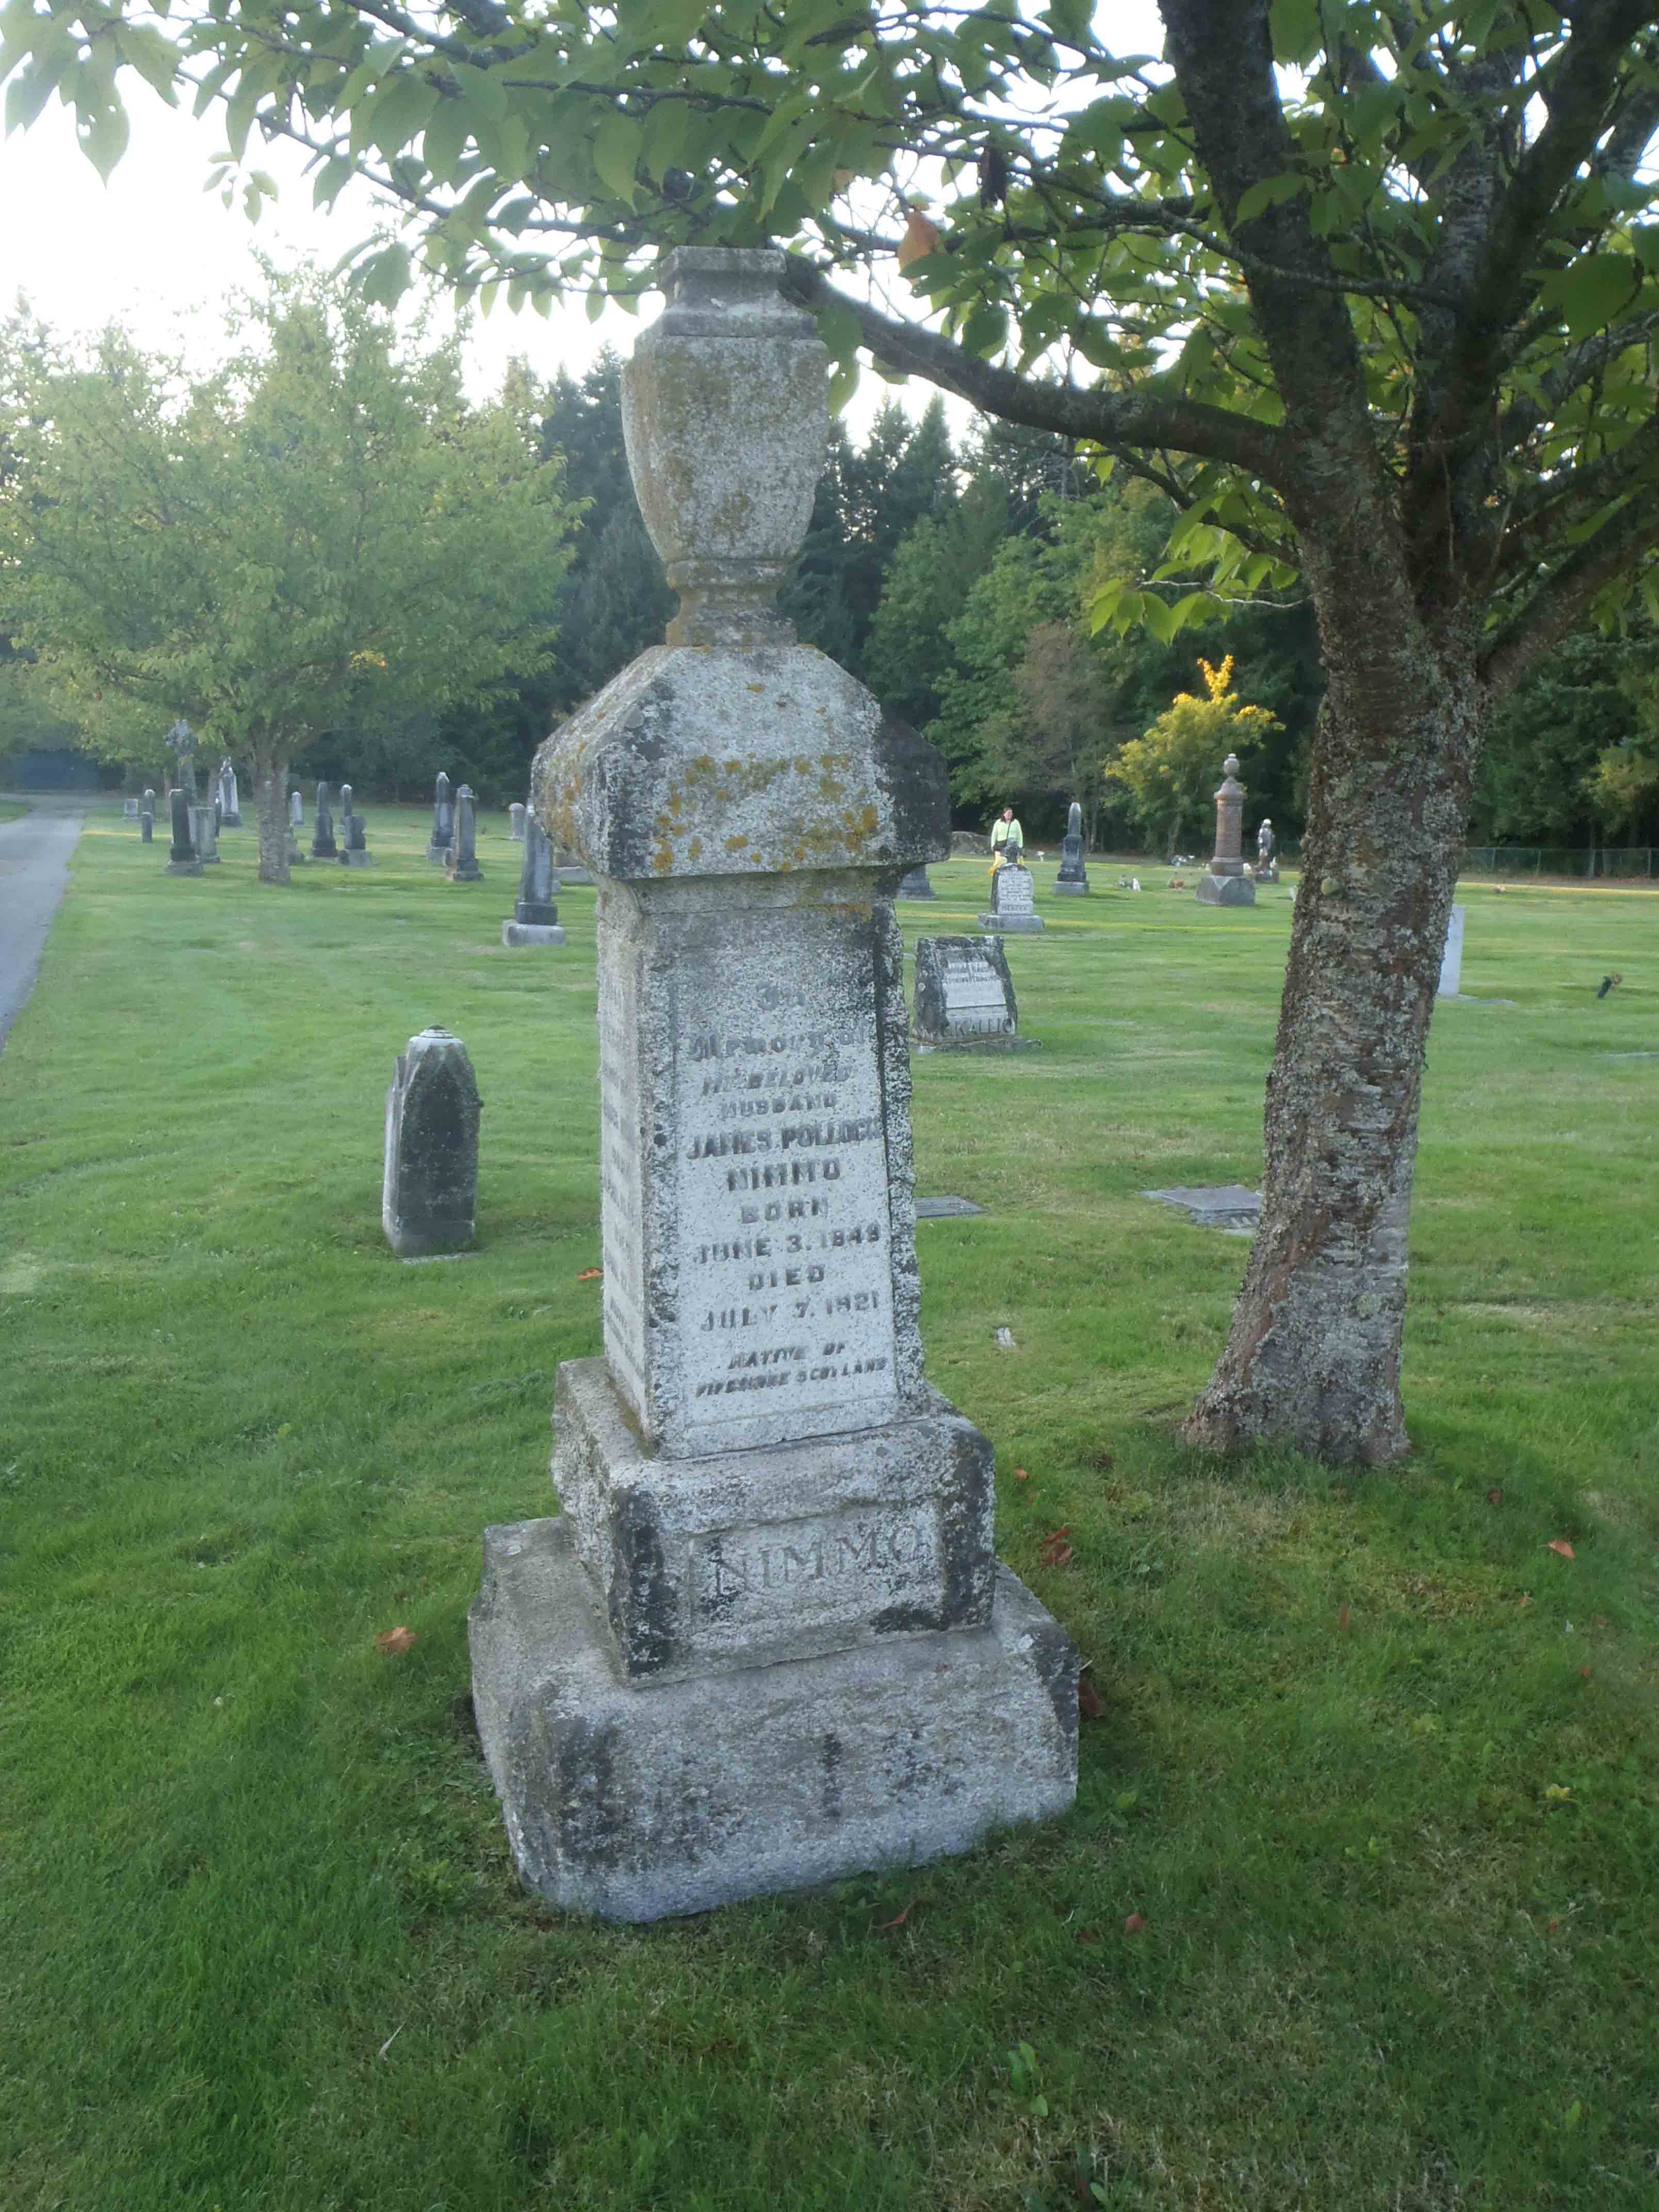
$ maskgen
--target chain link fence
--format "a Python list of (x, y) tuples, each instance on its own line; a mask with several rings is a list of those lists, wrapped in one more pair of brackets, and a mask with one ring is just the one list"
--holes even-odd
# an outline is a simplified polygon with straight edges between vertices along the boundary
[(1651, 879), (1654, 874), (1654, 848), (1650, 847), (1590, 847), (1568, 848), (1486, 847), (1468, 848), (1462, 872), (1504, 877), (1528, 876), (1610, 879)]

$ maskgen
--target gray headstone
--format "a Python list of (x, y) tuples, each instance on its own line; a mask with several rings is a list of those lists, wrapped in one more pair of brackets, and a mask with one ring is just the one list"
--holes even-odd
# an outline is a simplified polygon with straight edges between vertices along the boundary
[(1255, 878), (1257, 882), (1278, 883), (1279, 879), (1279, 867), (1276, 857), (1276, 840), (1270, 817), (1264, 817), (1258, 829), (1256, 838), (1256, 858)]
[(304, 817), (302, 797), (297, 787), (289, 795), (289, 818), (292, 829), (296, 830), (303, 826)]
[(1084, 834), (1080, 804), (1073, 801), (1070, 806), (1066, 834), (1062, 843), (1061, 860), (1054, 888), (1057, 893), (1068, 896), (1087, 895), (1088, 888), (1084, 848)]
[(242, 827), (239, 807), (239, 796), (236, 774), (232, 762), (227, 756), (222, 761), (217, 780), (217, 793), (221, 816), (221, 826)]
[(318, 781), (314, 793), (313, 835), (311, 849), (313, 858), (337, 858), (337, 850), (333, 830), (332, 816), (328, 797), (328, 785), (324, 781)]
[(483, 874), (476, 857), (476, 805), (474, 794), (467, 785), (463, 783), (456, 795), (455, 808), (455, 839), (452, 863), (448, 873), (450, 881), (468, 882), (480, 880)]
[(525, 849), (520, 887), (513, 919), (502, 923), (502, 942), (510, 947), (558, 946), (565, 942), (565, 932), (558, 925), (555, 892), (557, 887), (550, 845), (534, 815), (528, 813), (525, 826)]
[(205, 804), (198, 804), (191, 806), (192, 836), (199, 860), (204, 865), (218, 865), (220, 857), (216, 850), (217, 817), (216, 806)]
[(337, 856), (342, 864), (352, 867), (362, 867), (372, 864), (373, 857), (367, 849), (366, 819), (354, 809), (353, 787), (347, 783), (341, 786), (342, 814), (341, 822), (341, 848)]
[(659, 267), (670, 302), (624, 372), (624, 428), (641, 510), (681, 603), (665, 643), (623, 672), (543, 746), (532, 779), (540, 811), (587, 861), (598, 882), (604, 1358), (564, 1363), (556, 1384), (553, 1472), (563, 1516), (486, 1531), (484, 1583), (471, 1618), (475, 1711), (521, 1875), (551, 1901), (610, 1917), (647, 1919), (965, 1847), (994, 1826), (1063, 1810), (1075, 1794), (1077, 1656), (1062, 1632), (994, 1559), (991, 1447), (924, 1379), (916, 1277), (901, 938), (885, 884), (946, 850), (947, 794), (943, 762), (824, 655), (799, 647), (773, 603), (805, 533), (825, 447), (827, 356), (809, 318), (781, 300), (782, 254), (682, 249)]
[(401, 1258), (463, 1250), (474, 1241), (480, 1099), (471, 1060), (460, 1038), (435, 1025), (412, 1037), (397, 1060), (393, 1081), (386, 1094), (382, 1218), (388, 1242)]
[(1242, 830), (1244, 789), (1237, 781), (1239, 761), (1231, 753), (1224, 763), (1224, 781), (1215, 795), (1217, 826), (1215, 850), (1205, 873), (1200, 876), (1194, 893), (1198, 902), (1216, 906), (1237, 907), (1255, 904), (1255, 885), (1245, 871), (1243, 858)]
[(139, 799), (136, 797), (124, 798), (123, 805), (124, 819), (136, 821), (139, 819), (141, 812)]
[(1450, 908), (1437, 994), (1437, 997), (1455, 998), (1460, 994), (1466, 909), (1462, 903), (1455, 903)]
[(899, 883), (896, 896), (900, 900), (933, 900), (936, 896), (929, 880), (926, 866), (908, 871)]
[(183, 787), (174, 787), (169, 793), (172, 841), (166, 872), (172, 875), (201, 875), (202, 865), (193, 841), (191, 804)]
[(451, 850), (454, 841), (453, 807), (451, 794), (451, 783), (447, 773), (440, 771), (436, 778), (433, 820), (427, 854), (429, 860), (448, 866)]
[(1017, 1036), (1017, 1009), (1014, 988), (1003, 948), (996, 938), (949, 937), (918, 939), (915, 954), (914, 1030), (918, 1042), (937, 1046), (1004, 1046)]
[(527, 810), (524, 803), (514, 802), (509, 805), (510, 835), (514, 841), (523, 842), (526, 836), (526, 820)]
[(978, 917), (982, 930), (1012, 933), (1035, 933), (1044, 930), (1044, 921), (1035, 914), (1034, 878), (1021, 860), (1000, 866), (992, 878), (993, 910)]

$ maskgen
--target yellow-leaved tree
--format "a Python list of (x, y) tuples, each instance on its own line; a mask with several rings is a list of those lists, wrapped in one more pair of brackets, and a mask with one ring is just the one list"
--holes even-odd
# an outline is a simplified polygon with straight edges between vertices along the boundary
[(1202, 697), (1182, 691), (1140, 738), (1126, 742), (1106, 763), (1106, 777), (1127, 794), (1134, 814), (1155, 847), (1174, 854), (1182, 850), (1183, 838), (1207, 854), (1213, 823), (1213, 796), (1228, 753), (1237, 753), (1243, 761), (1255, 744), (1280, 726), (1267, 709), (1241, 702), (1231, 690), (1233, 659), (1230, 653), (1217, 667), (1200, 659), (1198, 665), (1206, 687)]

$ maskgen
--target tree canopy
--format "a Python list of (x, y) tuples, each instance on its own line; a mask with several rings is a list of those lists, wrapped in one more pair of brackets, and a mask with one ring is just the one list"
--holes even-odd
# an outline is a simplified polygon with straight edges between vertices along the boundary
[(135, 716), (157, 726), (183, 714), (209, 745), (230, 753), (276, 789), (261, 835), (261, 874), (281, 880), (288, 866), (281, 816), (287, 767), (320, 736), (356, 722), (385, 729), (489, 694), (514, 672), (532, 671), (548, 656), (548, 609), (565, 563), (571, 520), (556, 464), (540, 460), (507, 408), (466, 405), (453, 348), (399, 352), (385, 315), (309, 276), (279, 279), (247, 309), (241, 351), (213, 378), (193, 381), (112, 328), (83, 362), (19, 325), (9, 335), (3, 429), (10, 471), (0, 499), (0, 626), (33, 654), (38, 675), (113, 752), (131, 754)]

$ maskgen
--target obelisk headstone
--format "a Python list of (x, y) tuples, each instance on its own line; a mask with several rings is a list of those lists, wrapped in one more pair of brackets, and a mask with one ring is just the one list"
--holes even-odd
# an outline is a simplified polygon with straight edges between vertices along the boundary
[(240, 812), (237, 780), (234, 765), (228, 756), (222, 759), (217, 781), (217, 793), (220, 806), (220, 826), (239, 827), (243, 825)]
[(526, 824), (526, 850), (514, 918), (502, 921), (502, 943), (508, 947), (558, 946), (565, 943), (565, 932), (558, 924), (555, 894), (556, 884), (550, 845), (534, 814), (528, 814)]
[(453, 813), (450, 780), (446, 773), (440, 771), (436, 778), (433, 821), (427, 853), (429, 860), (447, 866), (453, 842)]
[(1088, 896), (1089, 890), (1085, 859), (1082, 813), (1079, 803), (1074, 801), (1070, 805), (1066, 833), (1062, 843), (1061, 860), (1054, 888), (1057, 894), (1069, 896)]
[(1198, 878), (1194, 894), (1199, 903), (1239, 908), (1255, 903), (1255, 884), (1243, 872), (1242, 830), (1244, 790), (1237, 779), (1240, 763), (1236, 755), (1229, 754), (1224, 764), (1224, 781), (1215, 794), (1217, 824), (1215, 850), (1206, 872)]
[(994, 1827), (1064, 1810), (1076, 1790), (1077, 1657), (1069, 1639), (993, 1553), (992, 1448), (924, 1379), (919, 1324), (902, 947), (891, 903), (902, 873), (948, 850), (945, 764), (826, 655), (799, 647), (773, 603), (805, 533), (826, 442), (826, 354), (808, 317), (782, 301), (783, 254), (698, 249), (660, 264), (670, 302), (624, 372), (624, 432), (641, 507), (681, 604), (668, 634), (568, 721), (537, 756), (532, 805), (547, 834), (585, 859), (597, 880), (605, 1358), (564, 1363), (556, 1381), (553, 1471), (563, 1514), (486, 1530), (484, 1583), (471, 1618), (475, 1711), (521, 1875), (556, 1905), (641, 1921), (967, 1848)]
[(174, 876), (200, 876), (204, 871), (193, 842), (191, 823), (191, 806), (182, 787), (173, 787), (169, 793), (172, 841), (166, 872)]
[(476, 820), (475, 797), (469, 786), (462, 784), (455, 796), (455, 841), (452, 866), (447, 872), (451, 882), (469, 882), (480, 880), (483, 875), (476, 857)]
[(472, 1065), (460, 1038), (435, 1025), (412, 1037), (398, 1060), (386, 1099), (382, 1224), (392, 1249), (401, 1258), (465, 1250), (474, 1238), (480, 1100)]
[(337, 849), (334, 835), (327, 782), (319, 781), (315, 787), (313, 813), (313, 834), (311, 848), (313, 858), (337, 859)]

